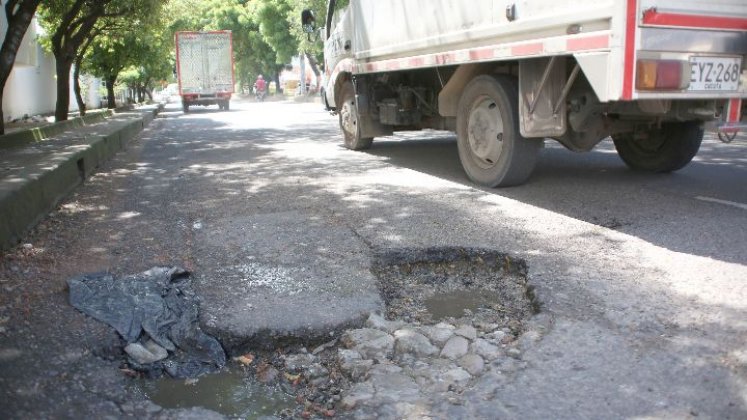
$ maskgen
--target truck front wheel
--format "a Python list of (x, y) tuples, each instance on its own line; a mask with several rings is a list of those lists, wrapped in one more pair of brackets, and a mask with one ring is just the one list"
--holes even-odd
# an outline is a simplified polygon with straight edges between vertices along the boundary
[(481, 75), (472, 80), (466, 87), (459, 101), (457, 119), (458, 150), (461, 163), (468, 177), (477, 184), (488, 187), (505, 187), (521, 184), (530, 176), (535, 166), (538, 153), (543, 145), (543, 139), (523, 138), (519, 132), (517, 83), (515, 78), (501, 75), (497, 76)]
[(373, 141), (372, 137), (365, 138), (361, 136), (360, 119), (355, 99), (355, 94), (353, 84), (349, 81), (343, 85), (341, 92), (341, 102), (339, 108), (339, 121), (340, 127), (343, 133), (345, 147), (352, 150), (362, 150), (370, 148)]
[(617, 134), (612, 136), (615, 147), (621, 159), (632, 169), (663, 173), (675, 171), (687, 165), (697, 153), (702, 141), (704, 131), (701, 123), (695, 121), (665, 123), (659, 128), (654, 128), (646, 132), (644, 136), (637, 136), (632, 133)]

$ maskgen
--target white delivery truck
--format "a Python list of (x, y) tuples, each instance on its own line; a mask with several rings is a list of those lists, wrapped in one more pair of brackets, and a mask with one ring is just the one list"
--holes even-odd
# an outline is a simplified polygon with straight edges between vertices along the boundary
[[(518, 185), (530, 176), (545, 138), (552, 138), (573, 151), (588, 151), (610, 135), (622, 160), (631, 168), (660, 172), (674, 171), (688, 164), (699, 150), (705, 122), (713, 121), (728, 136), (745, 126), (740, 122), (747, 91), (747, 1), (741, 0), (352, 0), (341, 2), (329, 0), (326, 23), (324, 103), (338, 115), (346, 146), (354, 150), (369, 148), (374, 137), (390, 135), (394, 131), (430, 128), (456, 131), (460, 160), (470, 180), (489, 187)], [(304, 29), (313, 30), (313, 15), (308, 10), (303, 13)]]
[(232, 40), (232, 31), (219, 31), (197, 32), (182, 31), (175, 34), (176, 54), (176, 61), (178, 84), (184, 112), (188, 112), (191, 105), (200, 105), (204, 106), (218, 104), (220, 109), (228, 110), (231, 97), (234, 91), (234, 74)]

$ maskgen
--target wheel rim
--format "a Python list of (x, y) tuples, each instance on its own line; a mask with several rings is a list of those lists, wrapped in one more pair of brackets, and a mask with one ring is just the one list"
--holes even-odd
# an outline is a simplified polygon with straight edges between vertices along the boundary
[(358, 117), (357, 110), (355, 106), (354, 100), (346, 100), (343, 104), (340, 114), (341, 116), (341, 122), (342, 128), (348, 136), (353, 137), (357, 134), (357, 121)]
[(487, 96), (476, 100), (470, 110), (467, 129), (470, 151), (477, 165), (485, 169), (495, 166), (502, 152), (503, 146), (504, 127), (499, 109), (495, 101)]

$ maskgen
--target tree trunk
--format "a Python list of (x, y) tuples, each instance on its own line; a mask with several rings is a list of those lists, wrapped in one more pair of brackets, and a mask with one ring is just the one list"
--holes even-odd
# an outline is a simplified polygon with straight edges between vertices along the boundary
[(274, 80), (276, 85), (276, 94), (283, 94), (283, 89), (280, 84), (280, 72), (278, 71), (279, 72), (275, 72)]
[(26, 0), (19, 4), (9, 2), (5, 4), (5, 16), (7, 20), (7, 26), (5, 35), (0, 52), (0, 135), (4, 134), (4, 114), (2, 108), (2, 103), (5, 85), (13, 68), (18, 50), (30, 23), (41, 0)]
[(57, 89), (57, 97), (55, 111), (55, 122), (64, 121), (68, 119), (70, 96), (70, 73), (72, 65), (72, 60), (62, 60), (58, 59), (56, 63)]
[(318, 79), (320, 76), (320, 72), (318, 64), (316, 60), (312, 55), (307, 52), (305, 54), (307, 58), (313, 72)]
[(307, 52), (305, 54), (307, 58), (313, 73), (314, 73), (315, 77), (315, 81), (316, 89), (318, 90), (320, 86), (321, 78), (321, 74), (316, 60), (312, 55)]
[[(4, 112), (2, 108), (2, 106), (0, 106), (0, 131), (0, 135), (4, 135)], [(0, 104), (1, 105), (2, 98), (4, 93), (4, 84), (0, 84)]]
[[(62, 121), (67, 120), (69, 108), (70, 94), (70, 75), (72, 65), (78, 53), (79, 48), (83, 45), (93, 29), (98, 19), (105, 14), (106, 6), (113, 0), (99, 0), (95, 2), (80, 0), (74, 0), (63, 15), (60, 23), (51, 38), (52, 49), (56, 62), (57, 86), (57, 101), (55, 111), (55, 121)], [(80, 11), (84, 10), (83, 14), (79, 15)]]
[(145, 92), (148, 97), (149, 101), (152, 102), (153, 102), (153, 89), (145, 89)]
[(86, 106), (85, 102), (82, 97), (80, 83), (80, 67), (82, 59), (76, 57), (73, 74), (73, 84), (74, 92), (79, 111), (79, 116), (86, 116)]
[(116, 108), (114, 88), (114, 85), (116, 81), (116, 76), (107, 77), (106, 81), (108, 105), (107, 104), (108, 109), (114, 109)]

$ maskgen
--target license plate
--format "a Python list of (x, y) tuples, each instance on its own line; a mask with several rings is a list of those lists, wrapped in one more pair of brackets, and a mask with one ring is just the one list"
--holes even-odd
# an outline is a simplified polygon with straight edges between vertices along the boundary
[(690, 57), (691, 73), (691, 77), (689, 91), (734, 91), (738, 90), (741, 71), (741, 58), (708, 57), (702, 56)]

